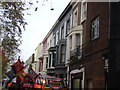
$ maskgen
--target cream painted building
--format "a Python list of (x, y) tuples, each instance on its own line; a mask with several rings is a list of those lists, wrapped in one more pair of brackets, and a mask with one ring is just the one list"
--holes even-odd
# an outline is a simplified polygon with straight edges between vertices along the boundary
[(48, 50), (51, 46), (53, 43), (53, 34), (51, 29), (43, 40), (42, 42), (43, 44), (43, 60), (41, 73), (42, 73), (46, 74), (48, 65), (49, 63), (48, 58), (49, 58), (48, 54)]
[(35, 50), (35, 64), (36, 62), (35, 67), (36, 67), (35, 72), (37, 73), (41, 72), (39, 71), (42, 70), (42, 66), (40, 65), (41, 63), (40, 57), (41, 58), (43, 54), (43, 44), (41, 43), (40, 42)]
[[(82, 64), (81, 65), (82, 51), (81, 52), (83, 44), (82, 40), (84, 39), (82, 39), (83, 35), (83, 28), (81, 24), (81, 15), (82, 17), (81, 13), (82, 9), (81, 11), (81, 2), (71, 2), (72, 6), (72, 22), (70, 30), (68, 31), (67, 40), (67, 58), (66, 56), (68, 65), (67, 68), (67, 78), (68, 82), (67, 83), (69, 86), (69, 88), (84, 88), (84, 68)], [(78, 78), (73, 78), (76, 77)]]

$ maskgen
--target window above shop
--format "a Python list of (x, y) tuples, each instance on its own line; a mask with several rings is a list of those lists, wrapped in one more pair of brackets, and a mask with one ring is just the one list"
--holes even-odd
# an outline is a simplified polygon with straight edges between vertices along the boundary
[(95, 39), (99, 38), (99, 17), (98, 17), (93, 20), (91, 26), (92, 24), (91, 29), (91, 40), (95, 40)]
[(76, 8), (73, 13), (73, 27), (78, 25), (78, 8)]
[(66, 23), (66, 35), (67, 35), (70, 29), (70, 18), (69, 18)]
[(61, 28), (61, 39), (64, 39), (64, 24)]
[(87, 4), (86, 0), (83, 0), (81, 4), (81, 24), (87, 17)]

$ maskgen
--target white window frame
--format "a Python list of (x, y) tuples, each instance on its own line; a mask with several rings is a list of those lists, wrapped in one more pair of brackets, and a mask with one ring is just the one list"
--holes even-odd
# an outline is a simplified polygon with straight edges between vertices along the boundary
[(86, 21), (87, 15), (87, 0), (83, 0), (81, 3), (81, 24), (85, 19)]
[(50, 68), (49, 67), (49, 58), (47, 57), (45, 57), (46, 61), (46, 69)]
[(56, 38), (54, 34), (53, 36), (53, 46), (55, 46), (56, 42)]
[(73, 15), (73, 27), (78, 25), (78, 7), (74, 10)]
[(61, 39), (64, 39), (64, 33), (65, 35), (64, 27), (65, 29), (64, 23), (61, 28)]
[(56, 44), (57, 46), (57, 42), (59, 41), (59, 34), (58, 36), (59, 32), (59, 29), (56, 33)]
[[(81, 37), (79, 33), (76, 33), (76, 47), (80, 45), (81, 41), (80, 42), (81, 38)], [(80, 38), (77, 37), (78, 35), (79, 37)]]
[[(66, 22), (66, 36), (70, 30), (70, 26), (71, 22), (70, 24), (71, 20), (70, 22), (70, 17), (69, 17)], [(68, 24), (68, 22), (69, 22), (69, 23)]]
[(69, 38), (69, 45), (71, 51), (72, 49), (72, 34)]
[(94, 40), (98, 38), (99, 38), (99, 17), (95, 18), (92, 22), (91, 33), (91, 39)]
[[(65, 51), (65, 45), (61, 45), (61, 58), (60, 63), (64, 63), (65, 61), (65, 53), (66, 49)], [(64, 60), (62, 57), (64, 54)], [(64, 51), (63, 49), (64, 47)]]

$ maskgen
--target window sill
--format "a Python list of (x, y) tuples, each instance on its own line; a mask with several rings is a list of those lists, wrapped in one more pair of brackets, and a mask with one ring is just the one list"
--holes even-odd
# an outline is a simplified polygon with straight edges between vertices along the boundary
[(86, 18), (86, 17), (82, 19), (81, 20), (81, 24), (83, 24), (85, 22)]
[(95, 37), (97, 38), (91, 38), (91, 41), (97, 40), (99, 37)]

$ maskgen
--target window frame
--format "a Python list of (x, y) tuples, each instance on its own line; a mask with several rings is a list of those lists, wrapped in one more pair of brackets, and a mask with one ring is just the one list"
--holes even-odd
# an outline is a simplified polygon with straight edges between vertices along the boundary
[(66, 37), (70, 29), (70, 18), (68, 18), (66, 22)]
[(99, 38), (100, 34), (99, 36), (100, 30), (100, 17), (99, 16), (97, 17), (96, 18), (92, 20), (91, 25), (91, 40), (95, 40), (95, 39)]
[(64, 30), (65, 26), (64, 28), (64, 23), (61, 28), (61, 39), (64, 39), (64, 32), (65, 34)]
[(72, 49), (72, 34), (69, 38), (69, 45), (71, 51)]
[[(76, 47), (79, 46), (80, 46), (81, 40), (81, 34), (79, 33), (77, 33), (75, 34), (76, 38)], [(78, 38), (78, 36), (79, 36), (79, 37)]]
[(48, 59), (49, 61), (48, 57), (44, 58), (46, 59), (46, 69), (50, 68), (49, 67), (49, 63)]
[(73, 27), (77, 26), (78, 24), (78, 8), (76, 8), (73, 13)]
[(87, 2), (88, 1), (84, 0), (81, 2), (81, 23), (86, 20), (87, 16)]
[[(64, 44), (62, 44), (61, 47), (61, 54), (60, 63), (64, 63), (65, 61), (65, 50), (66, 52), (65, 48), (66, 49)], [(64, 59), (62, 58), (64, 55)]]

